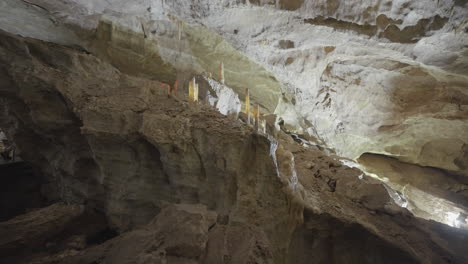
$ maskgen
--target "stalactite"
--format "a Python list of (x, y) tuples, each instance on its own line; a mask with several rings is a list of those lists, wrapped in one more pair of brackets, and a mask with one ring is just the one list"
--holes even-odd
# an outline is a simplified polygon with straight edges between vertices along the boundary
[(222, 61), (219, 69), (219, 75), (220, 81), (223, 85), (225, 83), (224, 70), (224, 64)]

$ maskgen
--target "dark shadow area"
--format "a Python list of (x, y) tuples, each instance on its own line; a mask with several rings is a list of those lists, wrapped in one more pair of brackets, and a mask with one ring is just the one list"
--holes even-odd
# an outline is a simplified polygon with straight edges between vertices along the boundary
[(466, 191), (468, 184), (468, 180), (462, 173), (439, 168), (410, 163), (401, 161), (395, 157), (380, 154), (370, 153), (363, 153), (358, 159), (359, 163), (367, 168), (368, 171), (379, 175), (385, 175), (391, 182), (403, 185), (410, 185), (424, 192), (439, 198), (446, 200), (463, 207), (468, 207), (468, 192)]
[(101, 244), (108, 240), (109, 240), (119, 235), (119, 233), (115, 230), (110, 228), (106, 228), (94, 234), (88, 235), (86, 238), (86, 242), (88, 245), (92, 245)]
[(335, 18), (320, 16), (314, 18), (304, 19), (304, 22), (309, 24), (322, 26), (326, 26), (334, 28), (338, 30), (345, 31), (349, 30), (352, 31), (369, 36), (374, 36), (377, 32), (377, 26), (373, 25), (365, 24), (367, 25), (361, 25), (356, 23), (339, 20)]
[(376, 25), (366, 24), (363, 25), (330, 17), (318, 16), (314, 18), (310, 18), (304, 19), (304, 22), (309, 24), (330, 27), (344, 32), (349, 31), (353, 31), (371, 37), (376, 36), (379, 31), (379, 26), (381, 29), (379, 36), (387, 39), (392, 42), (401, 43), (415, 43), (423, 37), (425, 37), (429, 31), (438, 30), (442, 28), (448, 21), (448, 18), (441, 17), (437, 15), (427, 19), (420, 19), (416, 25), (408, 26), (401, 29), (397, 25), (401, 23), (401, 21), (394, 21), (388, 18), (381, 16), (377, 18)]
[(0, 164), (0, 222), (10, 219), (18, 215), (23, 214), (33, 209), (43, 207), (47, 205), (47, 200), (41, 193), (41, 187), (45, 182), (44, 178), (37, 173), (34, 172), (32, 168), (28, 163), (21, 161)]
[(45, 184), (45, 178), (39, 173), (34, 171), (32, 166), (28, 163), (23, 161), (20, 157), (16, 155), (16, 147), (13, 141), (9, 140), (1, 128), (0, 131), (0, 216), (0, 222), (8, 220), (16, 216), (47, 205), (47, 199), (42, 195), (41, 190), (42, 185)]
[(95, 245), (101, 244), (119, 235), (117, 231), (109, 227), (106, 217), (100, 212), (90, 209), (85, 209), (80, 212), (71, 210), (75, 205), (66, 205), (62, 203), (55, 204), (29, 212), (10, 221), (0, 222), (0, 229), (4, 236), (0, 242), (0, 259), (5, 263), (32, 263), (32, 260), (42, 260), (38, 263), (56, 263), (60, 263), (61, 255), (80, 251)]
[(302, 264), (340, 264), (344, 263), (351, 264), (408, 264), (419, 263), (407, 253), (371, 233), (359, 225), (341, 222), (331, 217), (322, 215), (318, 215), (305, 211), (304, 216), (304, 222), (303, 226), (297, 228), (292, 239), (289, 250), (289, 263)]

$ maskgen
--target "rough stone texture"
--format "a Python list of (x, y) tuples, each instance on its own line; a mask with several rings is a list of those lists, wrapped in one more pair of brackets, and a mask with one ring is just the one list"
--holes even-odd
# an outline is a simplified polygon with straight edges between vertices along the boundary
[[(2, 96), (3, 100), (1, 126), (13, 128), (7, 132), (18, 146), (22, 157), (38, 167), (52, 181), (51, 192), (68, 202), (83, 203), (105, 213), (112, 227), (124, 230), (146, 223), (159, 213), (161, 207), (169, 203), (201, 203), (235, 221), (248, 222), (269, 231), (269, 239), (274, 242), (274, 253), (277, 259), (284, 256), (289, 241), (284, 239), (293, 230), (297, 215), (289, 216), (289, 207), (279, 181), (275, 177), (273, 163), (268, 154), (269, 142), (266, 138), (252, 134), (252, 129), (244, 126), (238, 121), (226, 118), (209, 106), (191, 105), (177, 98), (167, 98), (165, 87), (158, 82), (135, 78), (120, 73), (113, 67), (84, 52), (31, 40), (25, 40), (3, 33), (1, 48)], [(282, 231), (274, 233), (280, 226)]]
[[(444, 226), (439, 224), (421, 222), (410, 228), (402, 223), (413, 225), (409, 212), (396, 206), (390, 199), (386, 189), (379, 181), (364, 175), (361, 171), (341, 165), (338, 161), (329, 159), (323, 152), (300, 148), (289, 139), (281, 142), (294, 156), (299, 183), (298, 191), (304, 202), (305, 210), (304, 214), (305, 224), (312, 218), (316, 221), (331, 221), (327, 217), (319, 218), (328, 215), (345, 223), (352, 223), (356, 221), (366, 228), (382, 237), (387, 241), (395, 241), (394, 245), (403, 248), (407, 246), (412, 247), (412, 252), (431, 251), (431, 255), (422, 256), (418, 254), (417, 261), (424, 263), (432, 263), (439, 253), (437, 247), (431, 247), (435, 244), (426, 244), (420, 235), (429, 229), (437, 244), (438, 244), (446, 231)], [(456, 246), (467, 238), (458, 237), (463, 240), (447, 242), (444, 247), (450, 250), (461, 250)], [(342, 230), (343, 224), (337, 223), (333, 226), (338, 230)], [(324, 259), (333, 263), (334, 257), (329, 256)], [(402, 261), (408, 261), (407, 256), (400, 255)], [(370, 259), (361, 261), (367, 261), (378, 256), (364, 255)], [(372, 235), (365, 235), (366, 239), (373, 240)], [(467, 231), (453, 230), (462, 234)], [(297, 261), (302, 256), (296, 256)], [(353, 226), (347, 230), (354, 230)], [(453, 261), (466, 261), (462, 259)], [(322, 222), (322, 227), (327, 226)], [(308, 255), (305, 250), (303, 254)], [(350, 254), (351, 259), (355, 258)], [(440, 259), (436, 261), (444, 261)]]
[(254, 228), (237, 224), (222, 225), (216, 224), (217, 214), (207, 210), (205, 206), (197, 205), (171, 205), (163, 209), (159, 215), (146, 226), (124, 234), (103, 244), (81, 252), (72, 258), (66, 259), (61, 263), (91, 263), (95, 262), (122, 263), (199, 263), (213, 264), (226, 262), (235, 263), (273, 263), (271, 250), (264, 235)]
[[(465, 171), (464, 151), (463, 147), (468, 138), (464, 131), (468, 131), (468, 116), (466, 87), (468, 87), (468, 78), (435, 71), (413, 64), (404, 63), (392, 60), (361, 59), (340, 60), (329, 63), (320, 77), (321, 83), (316, 97), (321, 99), (321, 103), (311, 109), (315, 113), (324, 115), (314, 120), (318, 127), (323, 127), (327, 132), (323, 133), (329, 142), (346, 142), (348, 149), (344, 154), (355, 158), (366, 152), (384, 154), (395, 157), (402, 161), (456, 171)], [(332, 124), (329, 120), (335, 120)]]
[[(337, 222), (336, 220), (322, 216), (308, 215), (306, 212), (304, 225), (298, 228), (293, 236), (293, 240), (290, 246), (290, 263), (300, 264), (313, 263), (327, 264), (352, 263), (386, 263), (390, 264), (397, 263), (418, 263), (408, 255), (398, 253), (398, 249), (389, 246), (361, 227), (350, 224)], [(330, 249), (329, 245), (334, 245)]]
[[(362, 1), (358, 4), (351, 1), (330, 0), (270, 1), (201, 0), (194, 2), (182, 0), (168, 1), (97, 1), (90, 3), (72, 0), (51, 1), (27, 0), (32, 6), (9, 0), (3, 4), (17, 13), (5, 12), (1, 28), (15, 33), (56, 42), (80, 45), (107, 60), (123, 72), (153, 78), (170, 83), (176, 79), (185, 85), (194, 73), (211, 73), (216, 77), (220, 61), (225, 61), (227, 82), (242, 97), (245, 86), (250, 88), (253, 101), (257, 102), (267, 110), (281, 115), (290, 129), (301, 133), (308, 132), (320, 138), (340, 155), (355, 160), (364, 153), (385, 154), (407, 162), (462, 172), (466, 174), (466, 111), (468, 56), (467, 50), (467, 10), (465, 1)], [(14, 22), (16, 18), (26, 16), (38, 19), (33, 27)], [(294, 43), (294, 48), (283, 50), (281, 43), (286, 39)], [(50, 20), (55, 21), (55, 28), (50, 28)], [(229, 43), (213, 31), (219, 32)], [(79, 35), (81, 39), (77, 40), (73, 34)]]
[[(49, 183), (44, 188), (50, 199), (82, 204), (105, 214), (111, 227), (123, 232), (147, 223), (170, 203), (202, 204), (217, 214), (222, 226), (214, 226), (205, 248), (215, 248), (225, 239), (238, 242), (237, 232), (245, 231), (254, 235), (242, 237), (242, 241), (223, 248), (239, 262), (302, 263), (312, 252), (319, 263), (339, 263), (344, 256), (356, 263), (412, 263), (466, 263), (466, 234), (434, 223), (415, 219), (392, 202), (385, 187), (354, 169), (349, 169), (312, 147), (302, 147), (281, 132), (278, 145), (253, 131), (238, 120), (228, 119), (209, 106), (188, 104), (183, 93), (169, 99), (165, 88), (177, 79), (183, 88), (194, 74), (217, 77), (220, 60), (226, 65), (226, 83), (242, 96), (246, 87), (251, 89), (252, 101), (261, 104), (263, 110), (275, 112), (283, 118), (286, 129), (315, 136), (342, 156), (360, 160), (369, 172), (390, 179), (388, 185), (403, 194), (413, 212), (425, 218), (446, 222), (446, 214), (462, 213), (466, 204), (467, 136), (467, 10), (464, 1), (345, 1), (234, 1), (201, 0), (150, 1), (6, 0), (0, 4), (0, 28), (13, 33), (66, 45), (62, 46), (13, 36), (2, 32), (0, 44), (0, 125), (19, 147), (22, 157), (45, 175)], [(359, 242), (374, 254), (347, 254), (342, 243), (358, 232), (365, 233)], [(71, 239), (72, 249), (46, 261), (56, 261), (67, 258), (83, 248), (82, 236)], [(213, 255), (206, 255), (206, 261), (230, 261), (213, 249)], [(333, 253), (320, 255), (314, 245)], [(376, 158), (370, 153), (382, 154), (396, 158)], [(352, 246), (351, 252), (365, 252), (362, 248)], [(239, 257), (239, 251), (252, 252)]]
[(12, 261), (12, 257), (27, 253), (35, 248), (43, 247), (44, 243), (55, 237), (59, 236), (63, 232), (84, 212), (83, 207), (78, 205), (67, 205), (60, 203), (23, 215), (19, 216), (4, 222), (0, 222), (0, 234), (2, 234), (0, 238), (0, 255), (4, 261)]
[(446, 223), (453, 226), (457, 225), (453, 216), (468, 211), (468, 181), (463, 175), (434, 168), (428, 167), (423, 167), (412, 164), (401, 162), (396, 159), (387, 157), (383, 155), (367, 154), (363, 154), (359, 159), (360, 164), (371, 174), (378, 175), (384, 179), (387, 184), (400, 193), (401, 197), (407, 201), (406, 207), (416, 215), (424, 218)]
[[(447, 175), (454, 173), (466, 176), (466, 149), (468, 125), (467, 92), (468, 83), (466, 46), (468, 42), (466, 30), (468, 13), (467, 1), (362, 1), (358, 3), (351, 1), (304, 1), (300, 8), (291, 13), (268, 8), (256, 8), (236, 7), (203, 18), (204, 24), (220, 33), (240, 50), (272, 72), (283, 85), (284, 96), (280, 100), (275, 112), (284, 119), (286, 128), (297, 133), (308, 133), (320, 139), (336, 151), (338, 155), (356, 160), (365, 153), (381, 154), (396, 158), (403, 162), (445, 169)], [(280, 43), (286, 39), (296, 43), (293, 49), (282, 49)], [(429, 185), (428, 178), (420, 178), (420, 184)], [(426, 214), (435, 214), (429, 209)], [(234, 29), (238, 30), (237, 34), (232, 33)]]
[[(206, 261), (218, 262), (222, 257), (216, 247), (225, 240), (232, 241), (223, 249), (239, 263), (287, 263), (291, 260), (304, 259), (310, 252), (307, 245), (304, 250), (290, 251), (292, 240), (301, 243), (294, 233), (307, 228), (307, 224), (312, 217), (322, 225), (336, 218), (336, 227), (341, 228), (344, 223), (353, 223), (360, 228), (350, 230), (369, 230), (363, 241), (380, 241), (372, 248), (380, 252), (392, 252), (395, 260), (429, 263), (463, 263), (467, 261), (464, 249), (457, 246), (466, 243), (466, 231), (448, 229), (439, 224), (414, 218), (404, 209), (398, 208), (380, 183), (367, 177), (362, 180), (358, 177), (362, 172), (342, 165), (314, 147), (305, 147), (298, 144), (288, 135), (278, 132), (278, 146), (240, 121), (222, 115), (208, 105), (187, 103), (184, 94), (168, 98), (165, 86), (159, 82), (130, 76), (122, 73), (108, 63), (77, 49), (14, 36), (3, 31), (0, 44), (0, 92), (2, 96), (0, 126), (9, 128), (5, 132), (17, 144), (22, 156), (37, 168), (51, 181), (50, 192), (67, 202), (86, 204), (87, 208), (101, 212), (106, 216), (110, 226), (122, 232), (137, 228), (159, 215), (152, 227), (167, 235), (165, 226), (177, 222), (178, 216), (187, 215), (190, 225), (179, 227), (180, 235), (190, 240), (188, 244), (175, 237), (173, 256), (183, 253), (185, 263), (204, 263), (200, 254), (202, 248), (212, 249), (212, 254), (206, 254)], [(145, 246), (154, 245), (157, 240), (145, 241), (146, 231), (135, 230), (105, 244), (98, 250), (90, 248), (83, 251), (83, 258), (115, 258), (102, 250), (120, 251), (112, 246), (114, 242), (128, 249), (133, 248), (133, 236)], [(206, 235), (210, 221), (202, 221), (190, 208), (162, 211), (167, 204), (201, 204), (218, 216), (216, 226)], [(71, 261), (81, 247), (78, 237), (72, 243), (75, 251), (62, 253), (43, 261)], [(151, 246), (149, 252), (136, 261), (161, 258)], [(363, 263), (367, 255), (352, 255), (353, 263)], [(388, 260), (377, 253), (370, 259), (384, 263)], [(326, 239), (318, 239), (320, 247), (331, 248)], [(196, 207), (207, 220), (211, 214), (201, 207)], [(250, 235), (236, 236), (244, 231)], [(330, 216), (321, 221), (320, 215)], [(202, 239), (189, 239), (193, 235)]]
[[(218, 34), (196, 23), (187, 23), (195, 18), (220, 10), (223, 4), (219, 1), (201, 1), (195, 4), (184, 1), (172, 1), (163, 4), (159, 1), (152, 3), (142, 0), (130, 2), (120, 1), (96, 1), (89, 4), (73, 0), (48, 1), (38, 0), (27, 0), (33, 7), (26, 8), (14, 0), (7, 0), (7, 8), (0, 11), (2, 15), (8, 23), (0, 23), (0, 29), (25, 36), (70, 45), (75, 45), (94, 53), (99, 57), (107, 60), (124, 73), (141, 76), (172, 84), (177, 79), (181, 83), (187, 84), (194, 74), (211, 73), (214, 78), (219, 79), (219, 64), (224, 61), (226, 83), (239, 94), (243, 95), (246, 87), (251, 87), (251, 97), (272, 113), (275, 109), (280, 92), (280, 87), (276, 77), (237, 50)], [(55, 28), (51, 29), (45, 23), (37, 22), (45, 28), (33, 28), (21, 23), (14, 23), (18, 17), (36, 17), (48, 21), (55, 21)], [(25, 14), (16, 17), (12, 12), (7, 12), (8, 8), (18, 9)], [(52, 31), (56, 38), (65, 39), (61, 41), (49, 37)], [(80, 36), (80, 40), (74, 39), (75, 34)]]
[(2, 183), (0, 186), (0, 222), (8, 220), (18, 215), (26, 213), (29, 210), (42, 207), (49, 204), (49, 201), (41, 193), (41, 188), (45, 183), (44, 178), (39, 174), (34, 174), (32, 168), (23, 162), (8, 162), (2, 163), (0, 160), (0, 178)]
[[(280, 13), (265, 9), (253, 9), (237, 8), (216, 16), (208, 17), (204, 22), (219, 31), (240, 49), (272, 71), (279, 80), (284, 83), (294, 99), (296, 107), (278, 107), (276, 111), (298, 131), (310, 128), (300, 120), (304, 118), (312, 124), (315, 132), (341, 155), (355, 159), (366, 152), (390, 155), (407, 162), (453, 170), (463, 171), (464, 165), (455, 165), (465, 155), (463, 144), (467, 142), (466, 133), (467, 128), (466, 89), (468, 82), (466, 75), (458, 75), (422, 64), (408, 57), (413, 48), (426, 58), (441, 59), (436, 63), (440, 68), (451, 67), (457, 61), (464, 61), (464, 46), (467, 42), (466, 33), (443, 32), (425, 39), (415, 46), (394, 44), (349, 33), (348, 27), (343, 31), (332, 31), (328, 22), (324, 21), (320, 27), (307, 25), (298, 20), (295, 13)], [(446, 49), (454, 52), (447, 54), (436, 56), (424, 52), (417, 46), (430, 41), (434, 45), (451, 45)], [(285, 38), (295, 42), (297, 48), (284, 50), (276, 46)], [(233, 28), (246, 28), (235, 35), (231, 34)], [(257, 36), (252, 34), (261, 30), (261, 35)], [(457, 64), (457, 70), (466, 68)], [(291, 100), (279, 102), (290, 104)], [(454, 58), (449, 61), (442, 61), (450, 57)], [(267, 26), (274, 22), (274, 26)]]
[(86, 247), (101, 243), (115, 235), (115, 233), (108, 229), (105, 217), (95, 211), (87, 210), (85, 206), (76, 204), (70, 205), (59, 202), (43, 208), (34, 210), (0, 223), (0, 259), (6, 263), (33, 263), (37, 264), (52, 260), (51, 263), (58, 263), (57, 261), (64, 258), (75, 255)]
[(216, 223), (216, 214), (208, 211), (202, 206), (196, 206), (178, 205), (164, 208), (158, 216), (150, 223), (143, 227), (124, 234), (103, 244), (82, 252), (76, 256), (64, 261), (63, 263), (91, 263), (96, 262), (119, 263), (197, 263), (195, 260), (204, 254), (206, 245), (208, 238), (208, 229)]
[(51, 19), (49, 11), (39, 7), (39, 6), (30, 4), (26, 1), (6, 0), (0, 3), (0, 27), (1, 29), (12, 33), (35, 38), (67, 45), (80, 44), (81, 42), (77, 36), (70, 30), (62, 26), (57, 25), (57, 19)]

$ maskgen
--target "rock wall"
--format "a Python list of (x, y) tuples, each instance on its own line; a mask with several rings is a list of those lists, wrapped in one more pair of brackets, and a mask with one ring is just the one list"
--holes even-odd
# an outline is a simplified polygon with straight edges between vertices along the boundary
[[(176, 78), (185, 85), (194, 73), (209, 73), (217, 78), (220, 61), (225, 63), (227, 84), (242, 96), (246, 87), (251, 89), (252, 99), (270, 112), (277, 111), (294, 131), (314, 133), (344, 157), (356, 159), (364, 153), (378, 153), (398, 158), (405, 162), (457, 171), (465, 171), (463, 146), (468, 140), (461, 131), (466, 131), (466, 87), (468, 83), (466, 75), (466, 11), (463, 1), (418, 1), (414, 2), (368, 1), (359, 4), (343, 1), (249, 1), (201, 1), (194, 3), (182, 1), (142, 1), (130, 4), (118, 0), (106, 3), (82, 4), (75, 1), (52, 2), (36, 0), (29, 3), (43, 8), (40, 14), (30, 14), (39, 17), (49, 16), (59, 25), (55, 35), (72, 43), (81, 45), (128, 74), (154, 78), (172, 84)], [(25, 35), (58, 42), (22, 26), (5, 24), (4, 29)], [(7, 6), (22, 10), (14, 1), (7, 0)], [(229, 43), (200, 24), (221, 34)], [(291, 45), (284, 47), (280, 44), (288, 40)], [(81, 36), (79, 42), (70, 30)], [(392, 36), (408, 40), (392, 40)], [(280, 11), (283, 7), (291, 11)], [(237, 51), (245, 52), (246, 57)]]
[[(463, 1), (364, 1), (359, 4), (348, 1), (120, 1), (22, 1), (6, 0), (0, 4), (0, 28), (23, 37), (0, 31), (0, 126), (17, 145), (22, 158), (43, 174), (48, 182), (41, 187), (50, 200), (82, 205), (105, 216), (108, 227), (123, 234), (101, 245), (90, 244), (43, 259), (42, 246), (24, 262), (38, 258), (44, 263), (71, 263), (100, 259), (115, 260), (120, 248), (126, 248), (135, 258), (128, 261), (180, 261), (184, 263), (217, 263), (221, 261), (237, 263), (303, 263), (313, 253), (318, 263), (341, 263), (344, 257), (354, 263), (466, 263), (466, 232), (412, 217), (406, 209), (397, 207), (389, 195), (396, 197), (418, 216), (446, 223), (466, 213), (467, 135), (467, 61), (466, 6)], [(224, 116), (207, 104), (189, 104), (183, 88), (194, 75), (203, 80), (218, 79), (220, 61), (226, 66), (226, 84), (243, 97), (245, 88), (250, 88), (252, 102), (260, 104), (264, 113), (274, 112), (283, 118), (286, 130), (316, 137), (342, 156), (360, 161), (368, 173), (388, 181), (385, 186), (360, 172), (342, 165), (310, 144), (300, 145), (282, 131), (275, 140), (254, 131), (242, 121)], [(188, 217), (190, 225), (179, 224), (181, 233), (169, 238), (164, 229), (178, 217)], [(177, 81), (181, 84), (178, 96), (167, 96), (167, 87)], [(10, 242), (2, 251), (16, 258), (19, 246)], [(347, 243), (358, 233), (362, 234), (357, 245)], [(130, 251), (135, 240), (145, 251)], [(153, 242), (145, 232), (162, 239)], [(2, 226), (6, 231), (17, 219)], [(176, 236), (191, 238), (187, 244)]]
[[(323, 6), (333, 6), (332, 2), (311, 1), (303, 4), (301, 12), (283, 13), (266, 9), (233, 9), (224, 14), (207, 18), (205, 24), (211, 25), (234, 43), (242, 43), (237, 46), (272, 71), (285, 86), (295, 100), (296, 108), (282, 113), (292, 126), (304, 126), (298, 119), (304, 118), (312, 124), (320, 137), (344, 156), (355, 158), (366, 152), (386, 154), (419, 164), (454, 170), (464, 170), (453, 163), (464, 155), (463, 145), (467, 140), (461, 131), (466, 131), (465, 89), (467, 82), (466, 75), (458, 75), (443, 70), (457, 65), (457, 74), (467, 67), (460, 64), (465, 58), (463, 45), (466, 45), (466, 33), (450, 32), (448, 26), (429, 37), (421, 39), (416, 45), (394, 44), (379, 38), (370, 38), (354, 34), (348, 25), (341, 30), (333, 31), (334, 21), (323, 21), (310, 27), (298, 18), (316, 17), (318, 12), (323, 15)], [(368, 5), (335, 2), (337, 7), (325, 17), (343, 20), (345, 11), (354, 19), (353, 23), (363, 25), (367, 19), (377, 24), (377, 14), (386, 13), (379, 7), (369, 8), (372, 12), (365, 18), (362, 14)], [(421, 14), (430, 14), (429, 10), (436, 10), (432, 1), (423, 7), (416, 3), (408, 3), (408, 10), (419, 8)], [(432, 48), (438, 48), (452, 51), (435, 56), (432, 52)], [(281, 48), (280, 43), (286, 40), (296, 44), (287, 49)], [(454, 13), (464, 13), (458, 4), (451, 7)], [(435, 68), (421, 64), (417, 57), (424, 57), (424, 63), (441, 67)], [(423, 48), (429, 42), (440, 47)], [(417, 141), (405, 133), (420, 135)], [(238, 29), (239, 35), (230, 34), (234, 29)], [(413, 16), (402, 11), (405, 16), (408, 20)], [(449, 7), (437, 9), (441, 12)], [(395, 13), (392, 18), (399, 19)], [(379, 2), (384, 7), (387, 3)], [(443, 153), (443, 158), (436, 153)], [(444, 129), (450, 125), (450, 130)]]
[[(77, 49), (15, 36), (2, 31), (0, 44), (1, 94), (3, 99), (0, 126), (9, 128), (6, 133), (18, 146), (22, 157), (42, 171), (50, 183), (46, 193), (69, 203), (85, 205), (87, 209), (104, 215), (109, 226), (124, 234), (100, 245), (88, 244), (47, 257), (37, 247), (32, 255), (21, 255), (48, 263), (54, 262), (73, 263), (88, 259), (115, 259), (122, 248), (135, 249), (134, 242), (146, 250), (130, 253), (139, 261), (181, 258), (182, 263), (219, 263), (219, 259), (231, 258), (239, 263), (248, 263), (254, 259), (262, 263), (285, 263), (306, 258), (311, 251), (306, 230), (314, 230), (310, 223), (317, 221), (319, 226), (331, 225), (339, 229), (346, 223), (354, 223), (350, 230), (368, 230), (365, 240), (380, 241), (372, 247), (380, 252), (367, 260), (367, 255), (352, 256), (356, 264), (372, 260), (387, 263), (386, 252), (393, 252), (392, 260), (429, 263), (434, 260), (440, 263), (463, 263), (466, 259), (462, 249), (453, 246), (466, 240), (466, 236), (452, 233), (439, 224), (414, 218), (405, 210), (395, 205), (383, 185), (367, 177), (360, 181), (362, 172), (342, 165), (315, 148), (307, 148), (298, 144), (288, 135), (279, 132), (276, 144), (240, 121), (222, 115), (208, 105), (187, 103), (184, 94), (168, 97), (166, 87), (159, 82), (130, 76), (120, 72), (108, 63)], [(192, 220), (180, 224), (178, 236), (167, 237), (167, 225), (186, 216)], [(332, 248), (334, 244), (328, 239), (319, 239), (317, 243), (324, 248)], [(169, 210), (167, 206), (181, 203), (192, 204), (184, 209)], [(18, 245), (4, 250), (14, 259)], [(338, 257), (324, 256), (324, 261), (340, 261)], [(142, 231), (141, 227), (156, 217), (155, 221)], [(222, 257), (219, 248), (223, 241), (233, 241), (222, 247)], [(293, 243), (303, 243), (303, 249), (297, 250)], [(6, 229), (13, 222), (4, 222)], [(334, 236), (325, 230), (324, 236)], [(149, 233), (161, 238), (162, 243)], [(251, 235), (239, 237), (238, 233)]]
[[(366, 153), (385, 155), (407, 163), (444, 169), (447, 175), (455, 173), (466, 176), (465, 152), (467, 124), (467, 91), (468, 83), (466, 59), (466, 47), (468, 39), (466, 31), (467, 12), (466, 3), (458, 1), (413, 1), (407, 2), (383, 1), (365, 1), (358, 4), (348, 1), (304, 1), (298, 9), (283, 11), (268, 5), (261, 7), (240, 7), (227, 9), (222, 13), (209, 16), (203, 19), (206, 25), (221, 34), (238, 48), (272, 72), (281, 83), (284, 94), (274, 112), (283, 118), (288, 129), (297, 133), (314, 135), (335, 150), (338, 155), (356, 160)], [(391, 177), (384, 174), (373, 174), (383, 179)], [(421, 182), (428, 181), (428, 178), (420, 178)], [(462, 179), (461, 183), (466, 189), (466, 184)], [(459, 191), (453, 191), (455, 196), (459, 195)]]
[[(247, 222), (269, 230), (270, 238), (275, 244), (274, 254), (276, 259), (284, 257), (288, 242), (284, 238), (293, 229), (296, 215), (290, 215), (290, 205), (281, 189), (281, 183), (276, 179), (273, 163), (268, 154), (270, 146), (267, 138), (252, 134), (252, 129), (244, 126), (237, 121), (225, 118), (209, 106), (189, 105), (177, 98), (167, 98), (165, 87), (158, 82), (128, 76), (120, 73), (110, 65), (88, 54), (71, 49), (31, 40), (26, 41), (3, 33), (1, 50), (2, 70), (2, 127), (11, 127), (8, 133), (19, 147), (20, 155), (39, 168), (49, 179), (52, 194), (58, 194), (65, 202), (85, 204), (105, 214), (112, 227), (124, 231), (148, 222), (167, 204), (178, 203), (200, 203), (235, 222)], [(272, 232), (281, 228), (282, 232)]]

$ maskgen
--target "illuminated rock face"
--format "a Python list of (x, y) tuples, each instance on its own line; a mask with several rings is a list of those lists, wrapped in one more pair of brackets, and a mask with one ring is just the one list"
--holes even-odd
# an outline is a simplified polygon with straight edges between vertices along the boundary
[[(257, 1), (263, 8), (236, 8), (205, 18), (203, 22), (220, 33), (251, 58), (271, 71), (282, 84), (285, 95), (280, 100), (275, 112), (285, 120), (287, 129), (301, 133), (308, 132), (322, 140), (339, 155), (356, 160), (367, 153), (381, 154), (395, 158), (404, 163), (444, 169), (448, 182), (455, 178), (457, 188), (444, 190), (466, 207), (467, 183), (468, 102), (467, 25), (468, 10), (462, 1), (409, 1), (404, 2), (386, 1), (362, 1), (358, 4), (352, 1), (304, 1), (299, 8), (292, 12), (283, 12), (273, 8), (266, 8), (270, 3)], [(366, 162), (366, 170), (391, 181), (392, 176)], [(411, 186), (419, 189), (431, 184), (429, 177), (420, 176), (418, 182), (412, 181)], [(441, 194), (435, 189), (427, 194), (440, 198)], [(426, 208), (424, 214), (431, 214), (430, 209)], [(405, 177), (405, 171), (400, 171), (400, 177)], [(452, 178), (452, 174), (465, 176)]]
[[(366, 152), (386, 154), (408, 162), (462, 172), (467, 169), (464, 144), (468, 143), (467, 130), (467, 76), (466, 51), (467, 37), (464, 27), (467, 12), (459, 2), (443, 1), (438, 4), (434, 1), (420, 1), (401, 3), (390, 1), (369, 1), (358, 4), (348, 1), (304, 1), (299, 10), (291, 13), (282, 13), (265, 9), (234, 9), (218, 16), (207, 17), (206, 23), (224, 34), (248, 54), (273, 72), (286, 88), (295, 100), (296, 108), (280, 107), (278, 112), (294, 127), (309, 128), (300, 121), (302, 117), (312, 124), (318, 135), (341, 155), (355, 159)], [(412, 44), (385, 37), (394, 25), (398, 25), (400, 31), (397, 35), (411, 40)], [(439, 23), (432, 16), (443, 17), (444, 23), (435, 28), (431, 26), (417, 26), (423, 23)], [(376, 27), (375, 34), (366, 34), (360, 31), (366, 25)], [(296, 45), (285, 50), (280, 44), (286, 40)], [(315, 18), (320, 15), (327, 17), (319, 22), (307, 21)], [(231, 32), (236, 28), (240, 32), (234, 36)], [(412, 32), (413, 36), (404, 36), (404, 32)]]
[(467, 92), (468, 78), (421, 66), (415, 63), (406, 63), (389, 59), (363, 58), (337, 59), (329, 63), (320, 76), (320, 85), (315, 97), (320, 102), (314, 106), (303, 105), (303, 113), (314, 113), (310, 121), (315, 122), (320, 134), (342, 155), (356, 159), (365, 152), (384, 154), (398, 158), (402, 161), (456, 171), (465, 172), (468, 164), (465, 155), (468, 136), (464, 131), (468, 131)]

